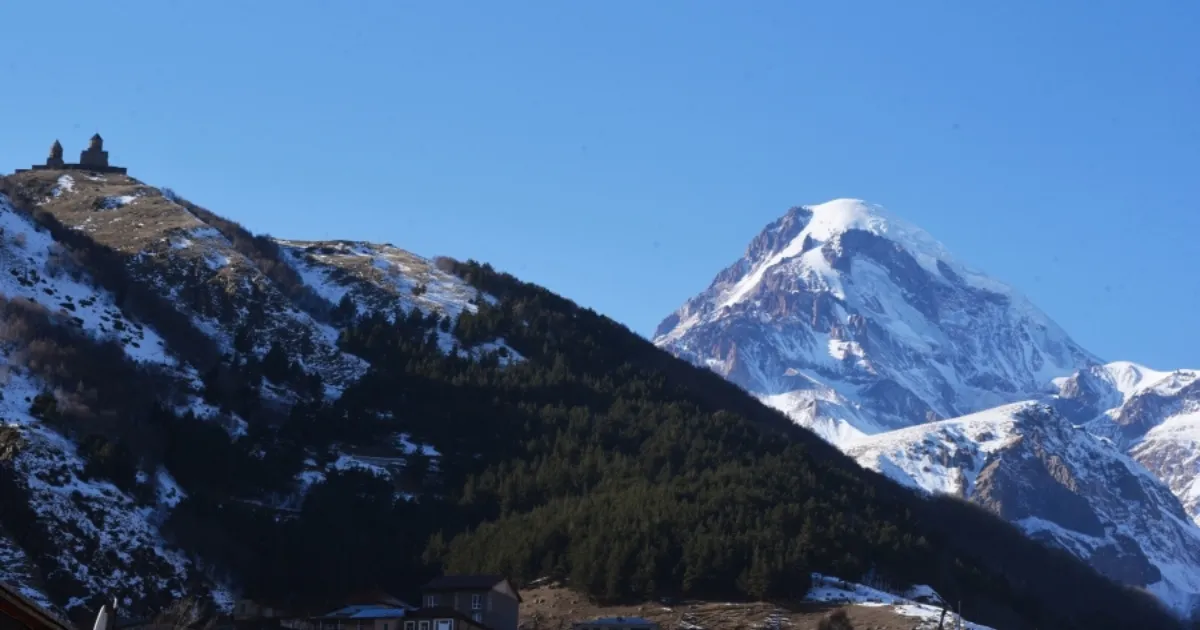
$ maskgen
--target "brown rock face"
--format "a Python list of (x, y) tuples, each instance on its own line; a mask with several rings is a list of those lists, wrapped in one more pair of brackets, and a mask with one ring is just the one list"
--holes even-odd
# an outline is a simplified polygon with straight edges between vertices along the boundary
[[(1030, 517), (1036, 517), (1091, 536), (1104, 536), (1104, 527), (1085, 498), (1081, 497), (1069, 470), (1053, 456), (1045, 458), (1023, 456), (1009, 457), (1002, 456), (994, 459), (981, 470), (976, 482), (976, 491), (972, 500), (1009, 520), (1015, 521)], [(1014, 444), (1013, 450), (1027, 448), (1027, 436)]]

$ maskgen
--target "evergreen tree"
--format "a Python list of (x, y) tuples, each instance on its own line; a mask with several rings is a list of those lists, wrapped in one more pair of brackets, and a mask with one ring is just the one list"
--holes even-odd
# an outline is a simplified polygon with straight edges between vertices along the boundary
[(269, 381), (276, 384), (282, 384), (288, 381), (292, 370), (287, 353), (278, 341), (274, 341), (263, 358), (261, 366), (262, 375)]

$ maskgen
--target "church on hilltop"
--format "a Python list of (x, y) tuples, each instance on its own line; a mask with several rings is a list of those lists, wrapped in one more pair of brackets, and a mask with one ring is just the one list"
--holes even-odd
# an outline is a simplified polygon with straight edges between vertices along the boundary
[(103, 173), (109, 173), (126, 174), (127, 169), (123, 167), (110, 166), (108, 152), (103, 149), (103, 138), (97, 133), (91, 138), (88, 148), (81, 152), (79, 163), (66, 163), (63, 158), (63, 147), (57, 139), (52, 146), (45, 164), (32, 166), (31, 169), (21, 169), (16, 172), (22, 172), (30, 170), (79, 170)]

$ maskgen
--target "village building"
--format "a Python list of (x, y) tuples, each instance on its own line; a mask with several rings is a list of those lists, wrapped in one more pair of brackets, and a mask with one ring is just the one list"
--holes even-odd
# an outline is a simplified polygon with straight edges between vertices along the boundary
[[(447, 608), (457, 612), (468, 620), (491, 630), (518, 630), (519, 620), (519, 608), (522, 601), (518, 591), (507, 578), (496, 575), (444, 575), (430, 581), (422, 590), (422, 609)], [(410, 627), (406, 624), (402, 630), (458, 630), (450, 626), (423, 628), (417, 623)]]
[(457, 610), (446, 606), (437, 606), (433, 607), (422, 607), (406, 616), (403, 628), (407, 630), (495, 630)]
[(414, 609), (377, 604), (352, 604), (312, 619), (315, 623), (311, 626), (316, 630), (398, 630), (406, 617)]
[(423, 587), (420, 608), (384, 593), (373, 593), (346, 599), (341, 608), (323, 614), (295, 621), (284, 620), (282, 626), (299, 630), (518, 630), (520, 596), (509, 580), (500, 576), (482, 575), (451, 575), (435, 578)]

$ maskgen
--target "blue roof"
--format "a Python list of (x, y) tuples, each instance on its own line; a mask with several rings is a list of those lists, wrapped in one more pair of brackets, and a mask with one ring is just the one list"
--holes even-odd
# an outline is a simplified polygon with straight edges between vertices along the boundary
[(402, 608), (374, 605), (351, 605), (326, 614), (325, 617), (336, 617), (356, 619), (384, 618), (403, 617), (407, 611)]

